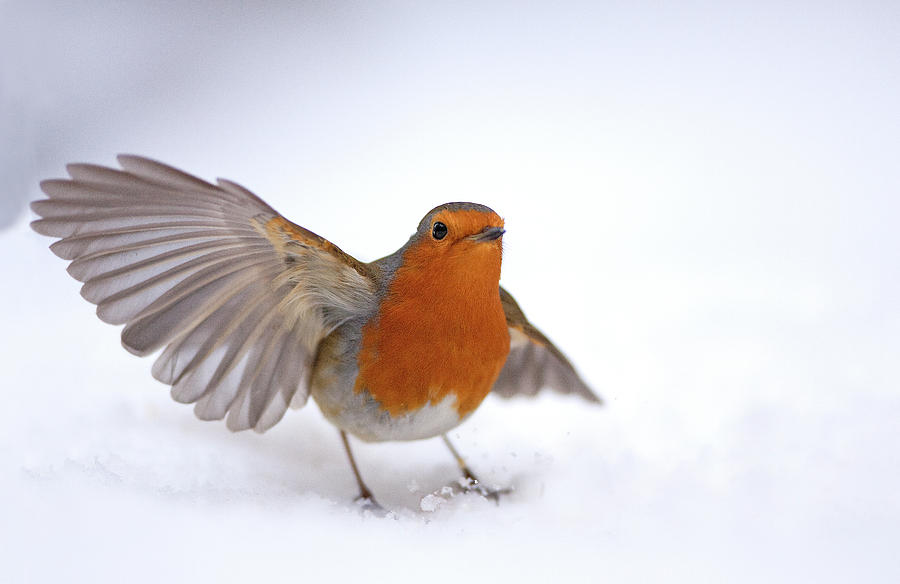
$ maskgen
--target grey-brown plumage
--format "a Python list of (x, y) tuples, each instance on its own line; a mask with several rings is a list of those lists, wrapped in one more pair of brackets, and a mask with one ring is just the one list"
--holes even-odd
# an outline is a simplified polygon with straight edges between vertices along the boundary
[(492, 393), (505, 397), (520, 395), (533, 396), (546, 387), (561, 393), (567, 394), (574, 393), (592, 402), (602, 404), (602, 400), (587, 386), (561, 351), (540, 331), (529, 322), (511, 294), (501, 287), (500, 292), (501, 300), (510, 330), (511, 339), (510, 350), (506, 363), (494, 385)]

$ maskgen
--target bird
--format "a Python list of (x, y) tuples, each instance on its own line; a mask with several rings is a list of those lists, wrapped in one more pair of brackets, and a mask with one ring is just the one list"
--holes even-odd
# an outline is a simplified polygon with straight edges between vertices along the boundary
[(546, 388), (601, 404), (603, 400), (585, 383), (565, 355), (527, 319), (512, 295), (500, 285), (504, 220), (485, 204), (451, 201), (427, 212), (408, 241), (394, 253), (365, 264), (326, 239), (290, 221), (242, 185), (220, 178), (214, 184), (158, 161), (135, 155), (118, 155), (119, 168), (81, 163), (67, 165), (68, 178), (44, 180), (40, 186), (47, 197), (32, 202), (34, 232), (57, 239), (49, 248), (68, 263), (67, 272), (83, 284), (80, 295), (97, 306), (97, 315), (105, 322), (122, 326), (121, 345), (133, 355), (146, 356), (161, 350), (151, 369), (153, 377), (170, 386), (175, 401), (193, 405), (200, 420), (224, 420), (231, 431), (266, 431), (279, 422), (290, 407), (303, 407), (312, 396), (325, 418), (337, 428), (360, 492), (357, 500), (375, 510), (381, 507), (359, 472), (347, 434), (366, 442), (405, 441), (441, 437), (458, 464), (465, 487), (495, 499), (500, 491), (486, 488), (447, 437), (447, 433), (468, 418), (491, 392), (502, 397), (533, 395)]

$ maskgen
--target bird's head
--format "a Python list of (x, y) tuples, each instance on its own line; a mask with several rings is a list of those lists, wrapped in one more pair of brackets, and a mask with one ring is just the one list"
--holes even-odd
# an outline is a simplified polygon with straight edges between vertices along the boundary
[(421, 220), (412, 241), (412, 246), (427, 254), (437, 256), (452, 256), (471, 253), (487, 253), (499, 255), (502, 251), (502, 236), (504, 232), (504, 220), (489, 207), (475, 203), (458, 202), (444, 204), (433, 209)]
[(450, 280), (465, 281), (467, 286), (482, 282), (489, 287), (498, 285), (502, 255), (502, 236), (504, 232), (504, 220), (487, 206), (465, 202), (456, 202), (438, 206), (425, 215), (402, 254), (402, 267), (413, 271), (446, 277)]

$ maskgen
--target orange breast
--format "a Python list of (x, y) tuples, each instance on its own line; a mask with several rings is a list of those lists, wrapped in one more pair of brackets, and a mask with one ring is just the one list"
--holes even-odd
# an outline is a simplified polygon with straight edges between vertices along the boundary
[[(461, 417), (474, 410), (488, 394), (504, 364), (509, 351), (509, 336), (504, 312), (499, 299), (500, 245), (478, 244), (484, 247), (470, 253), (430, 258), (422, 252), (421, 257), (411, 257), (398, 269), (377, 315), (364, 326), (361, 350), (358, 357), (359, 373), (355, 386), (356, 391), (367, 390), (393, 417), (418, 409), (430, 402), (437, 403), (453, 393), (456, 397), (456, 408)], [(418, 250), (410, 249), (407, 254), (416, 254)]]

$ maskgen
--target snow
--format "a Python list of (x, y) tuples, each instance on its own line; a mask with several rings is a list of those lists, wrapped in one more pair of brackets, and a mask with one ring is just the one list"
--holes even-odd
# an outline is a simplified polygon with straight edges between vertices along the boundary
[[(893, 582), (900, 579), (900, 310), (899, 230), (900, 140), (900, 13), (893, 3), (770, 6), (710, 4), (672, 8), (635, 4), (504, 5), (280, 4), (255, 12), (232, 2), (112, 7), (10, 1), (0, 4), (0, 127), (8, 151), (0, 154), (0, 238), (3, 406), (0, 410), (0, 582), (52, 582), (68, 579), (116, 582), (290, 580), (716, 582)], [(37, 181), (62, 174), (71, 160), (110, 164), (121, 150), (156, 157), (209, 179), (223, 175), (248, 186), (287, 216), (365, 261), (401, 246), (426, 210), (450, 200), (488, 203), (506, 219), (503, 281), (532, 320), (556, 341), (608, 403), (603, 409), (558, 395), (507, 401), (491, 398), (451, 436), (475, 472), (491, 486), (515, 488), (496, 505), (480, 496), (442, 490), (457, 483), (456, 465), (441, 441), (353, 445), (365, 480), (391, 513), (386, 518), (363, 512), (352, 502), (357, 490), (337, 434), (312, 405), (290, 413), (269, 434), (230, 434), (221, 423), (201, 423), (150, 376), (150, 365), (120, 348), (117, 328), (99, 322), (45, 239), (28, 230), (24, 201), (38, 197)]]

